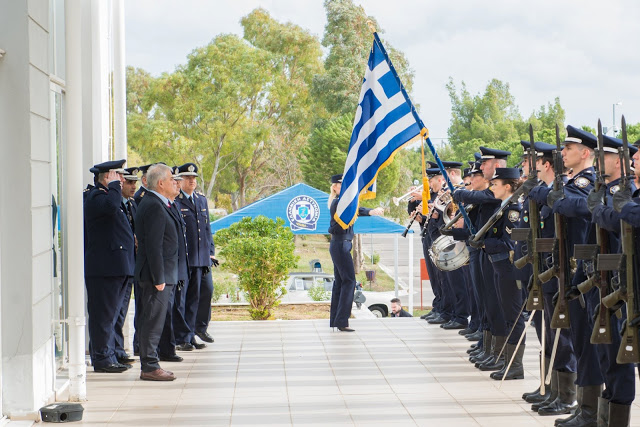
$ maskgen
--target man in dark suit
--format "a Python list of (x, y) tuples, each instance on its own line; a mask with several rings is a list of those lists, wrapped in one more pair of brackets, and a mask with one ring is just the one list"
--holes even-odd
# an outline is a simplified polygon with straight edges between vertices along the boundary
[(85, 268), (85, 281), (87, 292), (87, 308), (89, 320), (89, 345), (92, 364), (96, 372), (116, 373), (125, 371), (132, 366), (119, 363), (115, 351), (115, 325), (127, 286), (134, 270), (134, 236), (127, 217), (121, 208), (122, 202), (121, 182), (123, 178), (125, 160), (118, 160), (95, 165), (89, 170), (95, 174), (95, 186), (87, 193), (84, 204), (85, 248), (84, 260)]
[(135, 269), (135, 277), (141, 284), (143, 303), (143, 315), (141, 321), (140, 339), (141, 379), (156, 381), (172, 381), (177, 377), (171, 372), (160, 368), (157, 349), (163, 329), (169, 303), (172, 294), (171, 290), (178, 282), (178, 235), (180, 228), (178, 220), (171, 212), (171, 199), (175, 193), (176, 186), (170, 168), (165, 165), (159, 164), (150, 167), (147, 173), (148, 191), (138, 207), (135, 219), (138, 247)]
[(141, 185), (139, 189), (135, 193), (133, 197), (134, 201), (135, 201), (136, 205), (139, 205), (141, 201), (144, 196), (148, 191), (147, 186), (147, 182), (146, 177), (149, 167), (154, 164), (146, 164), (148, 165), (139, 166), (138, 169), (142, 174), (141, 181)]
[(391, 301), (391, 310), (390, 317), (413, 317), (413, 316), (402, 308), (401, 300), (398, 298), (393, 298)]

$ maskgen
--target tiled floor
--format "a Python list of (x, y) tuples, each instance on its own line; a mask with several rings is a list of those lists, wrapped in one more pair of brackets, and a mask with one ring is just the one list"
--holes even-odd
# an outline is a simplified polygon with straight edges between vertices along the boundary
[[(489, 374), (475, 370), (467, 360), (466, 353), (469, 343), (455, 331), (447, 331), (415, 318), (351, 320), (355, 333), (333, 332), (326, 321), (213, 322), (209, 330), (217, 341), (203, 350), (181, 353), (185, 360), (181, 363), (163, 363), (163, 367), (174, 372), (179, 379), (168, 383), (139, 381), (139, 364), (124, 374), (100, 374), (89, 372), (87, 381), (89, 401), (85, 403), (83, 425), (180, 426), (249, 425), (254, 426), (323, 425), (472, 426), (553, 426), (554, 418), (535, 415), (519, 396), (537, 387), (537, 343), (527, 346), (525, 356), (526, 380), (505, 382), (503, 386), (489, 378)], [(633, 419), (640, 420), (640, 407), (634, 404)], [(530, 331), (531, 342), (535, 341), (535, 333)]]

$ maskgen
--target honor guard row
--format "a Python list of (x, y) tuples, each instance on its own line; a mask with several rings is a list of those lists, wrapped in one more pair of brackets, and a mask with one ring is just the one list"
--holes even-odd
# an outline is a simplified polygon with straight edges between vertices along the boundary
[[(207, 345), (196, 341), (195, 336), (206, 342), (214, 342), (207, 329), (211, 316), (211, 300), (213, 289), (210, 268), (218, 265), (209, 224), (209, 212), (206, 197), (196, 192), (198, 169), (193, 163), (171, 168), (162, 163), (124, 169), (125, 160), (100, 163), (89, 169), (94, 175), (94, 185), (88, 185), (84, 195), (85, 277), (89, 323), (89, 346), (92, 365), (97, 372), (115, 373), (127, 370), (135, 360), (125, 352), (122, 329), (128, 309), (132, 290), (135, 294), (134, 339), (134, 355), (140, 355), (142, 380), (174, 380), (176, 375), (160, 368), (158, 361), (183, 361), (175, 350), (186, 351), (203, 348)], [(136, 191), (136, 184), (140, 179), (143, 185)]]
[[(541, 387), (522, 396), (539, 415), (570, 415), (554, 423), (559, 426), (629, 426), (630, 410), (635, 394), (635, 364), (640, 362), (638, 340), (640, 275), (638, 268), (640, 213), (640, 195), (636, 185), (640, 178), (639, 140), (633, 145), (626, 143), (626, 127), (623, 118), (622, 139), (602, 135), (601, 126), (597, 137), (579, 128), (567, 125), (567, 136), (562, 143), (557, 133), (555, 145), (534, 140), (531, 128), (529, 141), (520, 141), (525, 153), (518, 168), (506, 168), (509, 152), (483, 146), (461, 175), (459, 162), (441, 162), (455, 188), (453, 192), (443, 188), (445, 179), (434, 163), (427, 171), (432, 200), (424, 201), (416, 190), (408, 204), (408, 212), (421, 224), (424, 255), (434, 295), (433, 309), (424, 319), (445, 329), (455, 329), (474, 343), (468, 351), (472, 363), (496, 380), (524, 379), (523, 357), (528, 323), (533, 323), (542, 349), (540, 356)], [(455, 203), (461, 203), (472, 223), (473, 231), (469, 231), (455, 211)], [(421, 202), (430, 204), (426, 217), (421, 214)], [(443, 260), (464, 260), (450, 268)], [(465, 242), (462, 248), (451, 241)]]

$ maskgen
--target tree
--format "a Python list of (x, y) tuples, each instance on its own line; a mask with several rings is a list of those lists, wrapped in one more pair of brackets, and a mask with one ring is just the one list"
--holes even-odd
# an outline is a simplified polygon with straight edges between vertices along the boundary
[(464, 162), (473, 159), (473, 153), (477, 151), (479, 146), (487, 146), (493, 148), (511, 151), (513, 155), (508, 160), (509, 167), (515, 165), (523, 151), (520, 142), (522, 140), (529, 140), (529, 123), (533, 126), (535, 140), (551, 143), (555, 142), (555, 128), (556, 122), (562, 130), (564, 125), (565, 114), (558, 98), (537, 110), (533, 112), (527, 121), (523, 120), (515, 103), (515, 99), (510, 92), (509, 84), (494, 79), (489, 82), (484, 93), (473, 96), (469, 93), (463, 81), (459, 94), (451, 78), (447, 85), (452, 105), (452, 119), (448, 132), (450, 144), (453, 150), (453, 159)]
[[(371, 21), (379, 34), (383, 34), (383, 30), (379, 26), (375, 18), (366, 15), (362, 7), (357, 7), (352, 0), (325, 0), (324, 5), (327, 16), (327, 20), (322, 45), (330, 50), (324, 64), (326, 73), (315, 76), (313, 82), (313, 92), (323, 103), (329, 112), (338, 115), (355, 112), (358, 102), (363, 77), (373, 39), (367, 21)], [(408, 93), (410, 93), (413, 85), (413, 73), (409, 68), (407, 58), (389, 43), (384, 42), (385, 47)]]
[(292, 230), (284, 226), (284, 220), (279, 218), (276, 222), (262, 215), (255, 218), (247, 217), (225, 229), (218, 231), (214, 236), (216, 247), (220, 248), (219, 255), (224, 261), (221, 267), (238, 275), (238, 284), (249, 300), (251, 317), (256, 320), (264, 320), (271, 317), (271, 309), (277, 306), (281, 297), (287, 292), (282, 284), (288, 276), (290, 269), (296, 267), (299, 257), (294, 255), (295, 247)]

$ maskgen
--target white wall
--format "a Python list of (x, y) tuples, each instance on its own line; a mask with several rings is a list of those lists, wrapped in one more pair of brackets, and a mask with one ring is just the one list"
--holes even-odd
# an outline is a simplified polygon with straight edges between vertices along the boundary
[(5, 179), (0, 180), (0, 240), (1, 266), (0, 290), (2, 362), (2, 411), (9, 416), (33, 418), (53, 394), (54, 366), (52, 324), (52, 261), (51, 176), (49, 62), (49, 2), (45, 0), (0, 0), (0, 40), (7, 55), (0, 61), (0, 154)]

